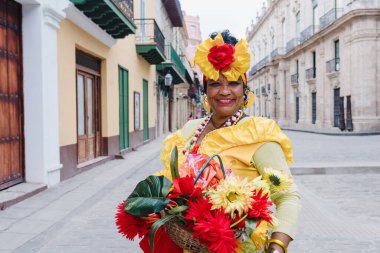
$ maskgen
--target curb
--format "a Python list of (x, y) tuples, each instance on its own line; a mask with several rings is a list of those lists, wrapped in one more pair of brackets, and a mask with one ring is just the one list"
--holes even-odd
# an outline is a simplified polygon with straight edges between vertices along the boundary
[(303, 132), (307, 133), (318, 134), (334, 136), (365, 136), (376, 135), (380, 135), (380, 132), (328, 132), (321, 130), (313, 130), (297, 129), (291, 128), (281, 127), (282, 130), (298, 132)]
[(295, 167), (291, 167), (290, 169), (293, 175), (320, 175), (353, 174), (371, 174), (380, 173), (380, 165), (366, 166), (351, 166), (343, 165), (341, 166), (337, 165), (334, 165), (330, 166), (323, 166), (319, 167), (315, 166), (305, 167), (306, 166)]

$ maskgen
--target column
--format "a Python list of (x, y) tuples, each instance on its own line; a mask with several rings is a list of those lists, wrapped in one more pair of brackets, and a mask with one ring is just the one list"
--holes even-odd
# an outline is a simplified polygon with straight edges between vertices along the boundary
[(23, 18), (22, 25), (23, 32), (24, 90), (24, 111), (25, 151), (25, 176), (27, 182), (44, 183), (50, 187), (60, 182), (60, 170), (62, 166), (60, 162), (59, 130), (58, 87), (57, 64), (57, 32), (59, 28), (60, 21), (65, 17), (64, 9), (68, 6), (68, 1), (36, 1), (31, 5), (23, 5)]

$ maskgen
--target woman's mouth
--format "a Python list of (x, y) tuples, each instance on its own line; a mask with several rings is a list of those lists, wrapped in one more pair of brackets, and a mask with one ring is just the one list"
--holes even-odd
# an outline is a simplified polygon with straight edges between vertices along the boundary
[(219, 104), (224, 105), (229, 105), (233, 104), (235, 100), (233, 99), (219, 99), (218, 102)]

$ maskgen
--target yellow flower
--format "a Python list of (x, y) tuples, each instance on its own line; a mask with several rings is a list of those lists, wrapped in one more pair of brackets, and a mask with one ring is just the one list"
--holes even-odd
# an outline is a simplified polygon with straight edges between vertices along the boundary
[[(245, 39), (241, 39), (235, 46), (234, 59), (227, 70), (221, 70), (222, 74), (226, 77), (228, 81), (237, 81), (241, 76), (245, 84), (247, 83), (244, 75), (248, 70), (250, 66), (250, 55), (248, 51), (248, 44)], [(208, 57), (211, 48), (215, 46), (220, 46), (224, 44), (224, 41), (222, 36), (219, 32), (214, 39), (209, 38), (204, 41), (198, 46), (194, 59), (195, 63), (199, 66), (206, 77), (213, 80), (219, 80), (219, 71), (215, 69), (213, 65), (209, 62)]]
[(248, 180), (247, 178), (242, 179), (234, 176), (230, 176), (220, 181), (217, 187), (209, 192), (210, 202), (213, 204), (212, 209), (218, 209), (223, 208), (226, 213), (230, 214), (232, 218), (235, 218), (236, 212), (241, 216), (247, 212), (253, 200), (251, 197), (252, 193), (255, 188)]
[(290, 175), (283, 172), (282, 171), (270, 168), (265, 168), (264, 170), (263, 179), (267, 181), (270, 186), (270, 190), (272, 194), (280, 192), (283, 192), (288, 191), (292, 184), (292, 179)]
[(255, 245), (257, 250), (261, 250), (264, 249), (267, 242), (268, 236), (268, 223), (264, 221), (262, 221), (258, 227), (253, 231), (251, 235), (251, 239)]

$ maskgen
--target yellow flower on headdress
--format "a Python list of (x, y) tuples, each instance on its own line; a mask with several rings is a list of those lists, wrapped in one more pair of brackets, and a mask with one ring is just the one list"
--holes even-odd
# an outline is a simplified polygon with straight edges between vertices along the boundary
[[(249, 69), (250, 63), (250, 55), (248, 51), (248, 44), (246, 40), (242, 39), (234, 46), (224, 43), (224, 41), (222, 36), (219, 32), (214, 39), (210, 38), (207, 39), (199, 45), (195, 54), (195, 62), (201, 69), (204, 74), (208, 79), (217, 80), (219, 79), (219, 70), (226, 77), (228, 81), (235, 81), (242, 77), (245, 84), (246, 82), (244, 74)], [(227, 57), (222, 60), (226, 59), (227, 62), (220, 62), (220, 63), (228, 66), (219, 69), (214, 66), (210, 61), (210, 53), (213, 54), (217, 49), (225, 46), (226, 50), (225, 54)], [(231, 53), (232, 55), (228, 55)]]

